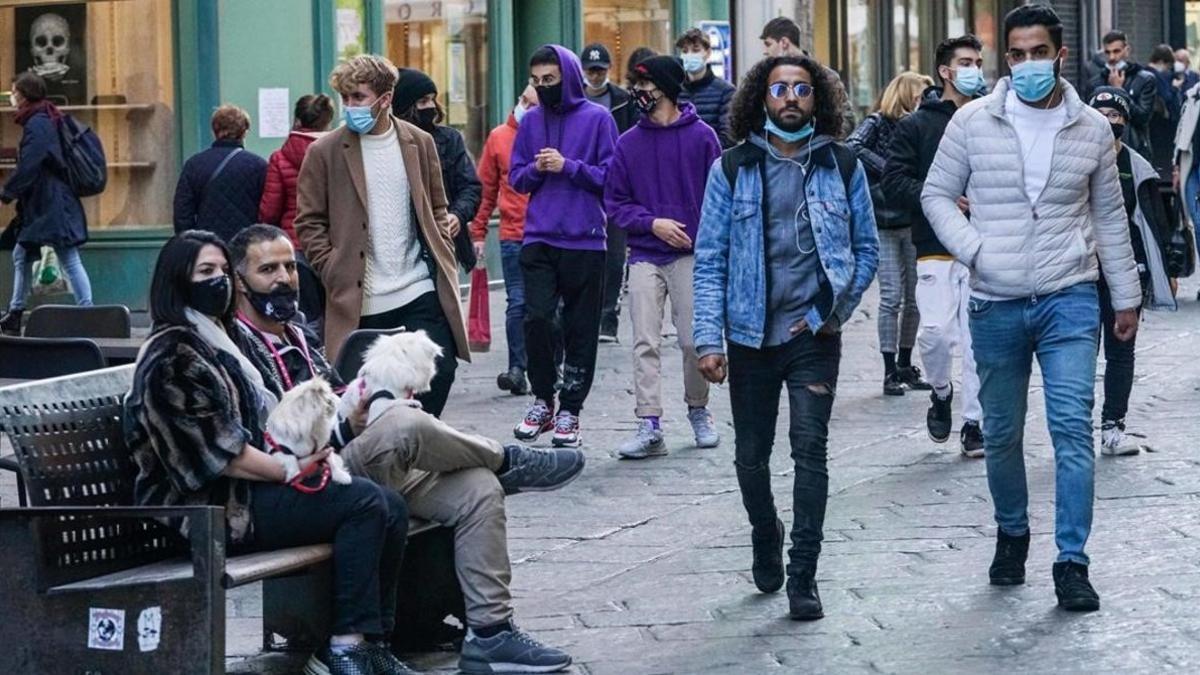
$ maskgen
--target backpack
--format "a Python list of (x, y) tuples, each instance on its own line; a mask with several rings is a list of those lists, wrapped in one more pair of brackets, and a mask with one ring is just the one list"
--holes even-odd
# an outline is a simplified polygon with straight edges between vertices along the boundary
[(78, 197), (86, 197), (99, 194), (105, 189), (107, 178), (107, 165), (103, 145), (94, 131), (71, 116), (65, 114), (58, 127), (63, 159), (64, 178)]
[[(739, 167), (763, 163), (766, 154), (763, 149), (749, 142), (743, 142), (738, 145), (723, 152), (721, 156), (721, 167), (732, 193), (735, 187)], [(853, 176), (858, 162), (857, 156), (851, 149), (840, 143), (834, 143), (830, 146), (834, 155), (842, 180), (847, 198), (849, 198)]]

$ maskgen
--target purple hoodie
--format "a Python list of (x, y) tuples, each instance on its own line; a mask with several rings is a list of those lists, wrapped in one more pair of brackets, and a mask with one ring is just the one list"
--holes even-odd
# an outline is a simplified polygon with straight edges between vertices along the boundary
[(620, 137), (608, 174), (605, 190), (605, 204), (610, 220), (628, 233), (629, 263), (648, 262), (658, 265), (665, 265), (684, 255), (692, 255), (693, 249), (675, 249), (652, 233), (652, 221), (657, 218), (670, 218), (683, 224), (688, 237), (695, 243), (708, 174), (713, 164), (720, 157), (721, 148), (717, 135), (697, 114), (694, 105), (686, 102), (680, 105), (681, 117), (664, 128), (643, 114), (635, 127)]
[[(509, 182), (516, 191), (530, 195), (524, 230), (524, 244), (541, 243), (564, 249), (605, 251), (605, 217), (602, 200), (607, 170), (617, 138), (616, 123), (607, 109), (586, 99), (580, 62), (574, 53), (560, 45), (548, 45), (557, 53), (562, 72), (563, 94), (561, 105), (552, 110), (541, 104), (529, 110), (521, 121), (512, 151)], [(563, 171), (558, 174), (538, 171), (535, 158), (540, 150), (548, 147), (556, 148), (565, 158)]]

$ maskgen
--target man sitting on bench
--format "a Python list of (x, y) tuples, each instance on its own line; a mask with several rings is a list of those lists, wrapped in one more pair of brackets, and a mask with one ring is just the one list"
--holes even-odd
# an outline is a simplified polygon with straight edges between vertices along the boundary
[[(511, 575), (506, 532), (505, 493), (554, 490), (578, 476), (585, 462), (580, 450), (537, 450), (460, 432), (419, 408), (393, 406), (346, 444), (341, 453), (353, 475), (368, 477), (403, 494), (414, 516), (455, 528), (455, 567), (464, 596), (469, 630), (463, 644), (460, 668), (469, 673), (529, 671), (548, 672), (568, 667), (572, 659), (564, 652), (541, 645), (514, 627), (509, 586)], [(339, 392), (345, 386), (337, 372), (332, 369), (302, 322), (293, 322), (298, 294), (295, 254), (287, 234), (274, 226), (255, 225), (241, 231), (230, 243), (231, 266), (236, 282), (237, 324), (241, 330), (242, 348), (261, 373), (268, 389), (278, 394), (315, 375), (326, 378)]]

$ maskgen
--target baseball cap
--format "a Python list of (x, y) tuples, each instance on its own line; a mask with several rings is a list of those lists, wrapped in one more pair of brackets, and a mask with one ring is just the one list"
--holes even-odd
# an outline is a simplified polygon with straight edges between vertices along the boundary
[(584, 47), (581, 53), (581, 64), (584, 69), (595, 68), (609, 68), (611, 65), (611, 58), (608, 50), (603, 44), (597, 43), (593, 43)]

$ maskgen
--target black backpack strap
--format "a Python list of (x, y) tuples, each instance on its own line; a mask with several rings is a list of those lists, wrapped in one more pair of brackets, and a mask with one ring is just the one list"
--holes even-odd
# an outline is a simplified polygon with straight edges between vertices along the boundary
[(851, 191), (851, 187), (854, 175), (857, 168), (858, 158), (854, 150), (842, 143), (838, 142), (831, 145), (834, 158), (839, 170), (842, 180), (847, 198), (849, 201)]
[(747, 141), (743, 142), (724, 151), (721, 156), (721, 167), (728, 184), (732, 193), (736, 184), (737, 174), (740, 167), (761, 163), (765, 156), (765, 152), (757, 146)]

